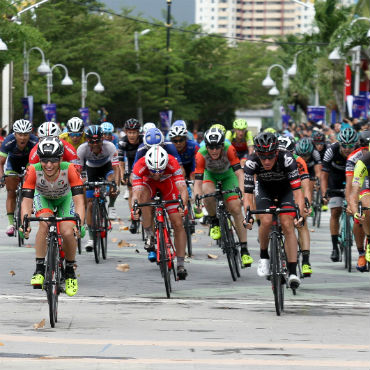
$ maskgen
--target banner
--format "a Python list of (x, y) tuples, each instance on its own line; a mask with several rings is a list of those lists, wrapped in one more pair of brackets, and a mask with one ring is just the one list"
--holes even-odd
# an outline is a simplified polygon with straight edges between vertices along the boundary
[(348, 117), (352, 118), (353, 114), (353, 102), (354, 98), (353, 95), (349, 95), (346, 97), (347, 109)]
[(89, 109), (88, 107), (84, 107), (79, 109), (80, 115), (85, 127), (90, 125), (90, 118)]
[(368, 108), (369, 104), (368, 98), (365, 96), (355, 96), (353, 100), (352, 112), (352, 116), (353, 118), (366, 119), (367, 117)]
[(29, 96), (25, 98), (23, 98), (21, 99), (24, 111), (24, 113), (23, 117), (31, 122), (33, 121), (33, 96)]
[(56, 122), (56, 104), (54, 103), (50, 103), (52, 104), (42, 104), (42, 108), (45, 116), (46, 121), (51, 122), (49, 121)]
[(308, 106), (307, 109), (307, 116), (308, 120), (318, 123), (321, 121), (321, 123), (325, 123), (326, 106)]
[(333, 124), (336, 123), (341, 122), (341, 117), (340, 113), (335, 110), (332, 110), (331, 113), (331, 121), (329, 121)]
[(170, 128), (172, 120), (172, 115), (173, 111), (171, 110), (166, 110), (168, 111), (163, 111), (159, 112), (160, 116), (160, 128), (164, 135), (166, 135)]
[(344, 92), (345, 98), (346, 100), (347, 96), (352, 94), (352, 74), (350, 66), (347, 63), (345, 66), (345, 73)]

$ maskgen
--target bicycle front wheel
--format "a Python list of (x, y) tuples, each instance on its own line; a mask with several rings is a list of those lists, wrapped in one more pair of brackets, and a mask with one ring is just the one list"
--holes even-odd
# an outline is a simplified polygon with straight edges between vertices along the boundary
[(60, 281), (59, 258), (59, 254), (57, 238), (54, 234), (54, 236), (49, 236), (48, 243), (47, 258), (45, 276), (45, 290), (46, 290), (49, 307), (49, 314), (50, 324), (53, 329), (57, 321), (58, 307), (58, 297), (60, 290)]
[(92, 219), (93, 241), (93, 246), (94, 252), (95, 262), (98, 263), (100, 262), (101, 246), (102, 241), (101, 238), (101, 220), (100, 207), (97, 201), (96, 202), (94, 198), (92, 210)]
[(107, 258), (108, 232), (109, 226), (109, 221), (106, 209), (103, 203), (100, 205), (101, 209), (101, 216), (102, 214), (101, 223), (101, 248), (103, 260)]
[(351, 221), (351, 216), (346, 215), (346, 233), (345, 246), (346, 250), (347, 268), (348, 272), (351, 272), (352, 266), (352, 255), (351, 253), (353, 241), (352, 238), (352, 232), (353, 226)]
[(279, 242), (276, 234), (273, 232), (270, 237), (270, 248), (271, 270), (271, 279), (272, 287), (274, 298), (276, 313), (280, 317), (283, 305), (282, 299), (283, 299), (282, 285), (281, 264), (279, 249)]
[(14, 213), (14, 220), (16, 232), (17, 233), (18, 245), (20, 247), (24, 246), (24, 239), (23, 239), (18, 231), (18, 230), (21, 225), (20, 226), (21, 214), (21, 208), (22, 196), (20, 190), (20, 189), (17, 190), (16, 205)]
[(159, 245), (160, 255), (160, 259), (159, 261), (161, 273), (164, 280), (167, 298), (170, 298), (171, 289), (170, 272), (168, 268), (168, 261), (165, 242), (164, 232), (162, 223), (159, 223), (158, 227)]
[(186, 233), (187, 241), (187, 253), (190, 258), (192, 255), (192, 242), (191, 225), (191, 221), (188, 213), (185, 217), (184, 224), (184, 228)]
[(225, 254), (227, 258), (229, 268), (231, 275), (233, 281), (236, 281), (238, 276), (236, 263), (235, 256), (234, 252), (236, 247), (235, 242), (232, 231), (229, 225), (229, 221), (230, 222), (226, 216), (221, 216), (220, 220), (221, 236), (221, 245)]

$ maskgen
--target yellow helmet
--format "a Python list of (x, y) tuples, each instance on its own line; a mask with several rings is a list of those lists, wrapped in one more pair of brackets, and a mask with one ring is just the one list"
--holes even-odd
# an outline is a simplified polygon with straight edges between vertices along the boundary
[(271, 127), (264, 129), (264, 132), (274, 133), (273, 134), (277, 132), (276, 129), (275, 129)]
[(210, 129), (212, 128), (216, 128), (222, 131), (225, 136), (226, 130), (226, 129), (223, 125), (219, 124), (213, 124), (210, 128)]
[(242, 130), (246, 130), (248, 128), (247, 121), (244, 119), (236, 119), (233, 123), (233, 128), (235, 129)]

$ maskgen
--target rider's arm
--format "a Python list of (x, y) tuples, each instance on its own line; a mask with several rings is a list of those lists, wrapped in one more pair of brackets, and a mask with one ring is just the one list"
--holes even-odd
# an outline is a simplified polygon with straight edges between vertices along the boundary
[(243, 200), (245, 211), (247, 211), (247, 208), (250, 207), (250, 210), (254, 210), (255, 209), (254, 194), (255, 193), (245, 193), (244, 196)]
[(85, 215), (85, 203), (84, 194), (77, 194), (72, 197), (74, 203), (75, 211), (80, 217), (81, 223), (81, 225), (84, 225)]
[(240, 185), (238, 185), (243, 195), (244, 193), (244, 173), (243, 168), (242, 170), (241, 168), (236, 171), (235, 172), (236, 175), (238, 179), (238, 184)]
[(4, 174), (4, 167), (6, 160), (7, 157), (5, 157), (0, 154), (0, 178), (2, 178)]
[(84, 190), (82, 181), (78, 171), (74, 165), (70, 165), (68, 168), (68, 181), (71, 187), (72, 198), (73, 198), (75, 208), (75, 212), (80, 216), (81, 224), (84, 225), (85, 215), (85, 205)]
[(356, 184), (352, 184), (352, 186), (351, 191), (347, 200), (349, 208), (354, 216), (358, 211), (358, 206), (359, 198), (361, 187), (358, 183), (354, 183)]
[(321, 192), (323, 197), (324, 197), (327, 191), (328, 185), (328, 181), (329, 173), (325, 171), (323, 171), (322, 170), (320, 179), (321, 187)]
[(24, 182), (22, 188), (22, 195), (21, 214), (21, 218), (23, 224), (23, 219), (25, 214), (31, 216), (33, 208), (33, 201), (36, 182), (36, 173), (35, 169), (32, 165), (27, 168), (27, 170), (26, 175), (24, 179)]
[(303, 193), (300, 188), (299, 189), (293, 190), (293, 195), (295, 203), (296, 204), (298, 205), (299, 209), (299, 210), (302, 216), (304, 213), (304, 207), (305, 209), (304, 201), (304, 197)]
[(194, 194), (195, 196), (199, 195), (198, 196), (202, 195), (202, 186), (204, 173), (205, 167), (205, 159), (203, 155), (198, 151), (196, 154), (195, 159), (196, 163), (196, 167), (194, 175), (195, 179), (194, 186)]
[(320, 164), (315, 164), (314, 166), (314, 170), (316, 178), (319, 178), (320, 180), (322, 169), (322, 165)]

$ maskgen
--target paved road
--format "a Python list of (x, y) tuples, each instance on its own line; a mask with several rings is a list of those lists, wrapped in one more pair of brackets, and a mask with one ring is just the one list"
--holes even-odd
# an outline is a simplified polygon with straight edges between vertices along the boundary
[[(249, 269), (242, 271), (242, 277), (236, 282), (232, 282), (225, 258), (207, 236), (207, 229), (199, 224), (194, 239), (194, 258), (187, 260), (188, 280), (174, 283), (174, 290), (171, 300), (165, 299), (164, 285), (157, 266), (148, 262), (139, 237), (131, 234), (126, 230), (128, 212), (126, 202), (120, 198), (117, 208), (121, 221), (115, 223), (111, 233), (108, 259), (97, 266), (92, 254), (83, 253), (78, 257), (79, 293), (74, 298), (60, 296), (59, 321), (53, 330), (48, 323), (48, 307), (44, 292), (30, 289), (29, 281), (34, 269), (33, 238), (25, 248), (16, 247), (16, 239), (5, 237), (6, 213), (3, 206), (0, 215), (0, 257), (2, 261), (0, 275), (0, 368), (5, 369), (169, 369), (177, 368), (186, 369), (282, 369), (370, 369), (369, 323), (369, 273), (345, 272), (342, 264), (333, 264), (330, 260), (330, 236), (328, 230), (328, 215), (324, 214), (322, 227), (312, 233), (312, 255), (313, 277), (304, 280), (296, 296), (286, 290), (286, 309), (281, 317), (276, 317), (270, 283), (256, 276), (256, 263)], [(248, 236), (252, 255), (257, 263), (258, 255), (257, 233), (254, 229)], [(123, 272), (116, 269), (118, 264), (129, 264), (129, 271)], [(0, 204), (5, 204), (5, 191), (0, 191)], [(37, 329), (33, 326), (45, 319), (45, 325)], [(120, 248), (121, 240), (134, 245)], [(207, 254), (218, 255), (217, 259), (208, 259)]]

